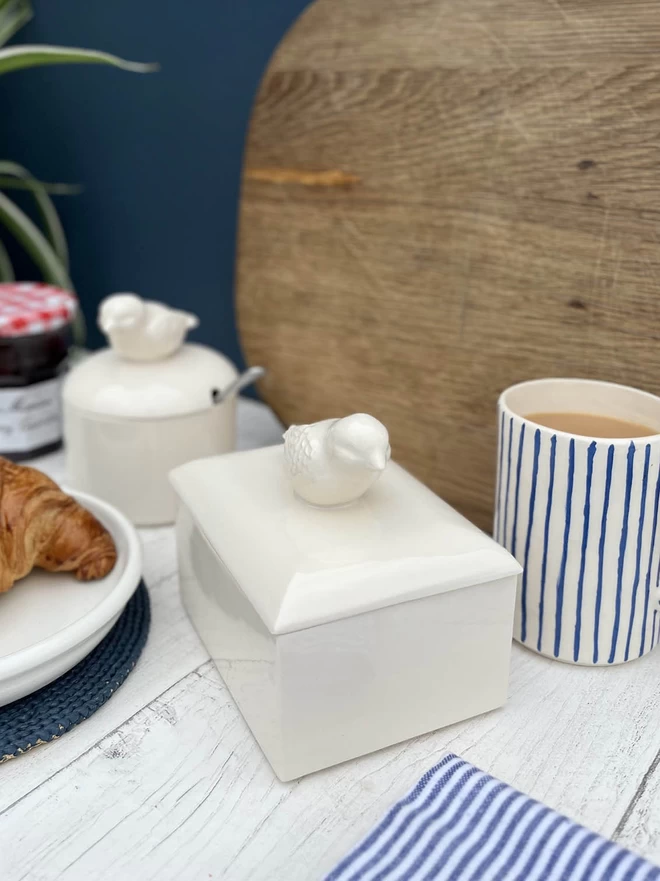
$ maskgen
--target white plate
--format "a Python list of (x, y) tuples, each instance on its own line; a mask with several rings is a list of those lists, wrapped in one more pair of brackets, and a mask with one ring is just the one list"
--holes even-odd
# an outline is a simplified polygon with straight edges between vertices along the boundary
[(135, 528), (120, 512), (106, 503), (86, 494), (67, 491), (101, 521), (111, 534), (117, 547), (118, 559), (111, 573), (103, 580), (81, 583), (70, 573), (47, 573), (37, 569), (0, 597), (0, 707), (44, 686), (70, 669), (90, 652), (112, 628), (140, 581), (142, 566), (141, 546)]

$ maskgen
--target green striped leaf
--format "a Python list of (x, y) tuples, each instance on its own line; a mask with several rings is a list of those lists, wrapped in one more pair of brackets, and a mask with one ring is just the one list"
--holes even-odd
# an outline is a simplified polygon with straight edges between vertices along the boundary
[(4, 194), (0, 192), (0, 223), (16, 238), (40, 270), (45, 280), (67, 290), (73, 289), (68, 273), (61, 261), (44, 235), (27, 215)]
[(45, 45), (22, 45), (7, 47), (0, 49), (0, 75), (26, 68), (45, 65), (86, 63), (91, 64), (106, 64), (131, 72), (146, 73), (158, 70), (158, 64), (146, 64), (128, 61), (108, 53), (71, 47), (64, 47)]
[(12, 36), (32, 18), (33, 13), (30, 0), (0, 0), (0, 46), (4, 45)]
[(9, 282), (14, 281), (15, 277), (12, 263), (6, 248), (0, 240), (0, 282)]
[(67, 272), (69, 267), (69, 259), (66, 238), (57, 212), (53, 203), (42, 184), (31, 175), (28, 170), (16, 163), (8, 161), (0, 161), (0, 176), (12, 177), (18, 179), (30, 189), (42, 221), (45, 233), (55, 253)]
[[(70, 184), (54, 182), (49, 182), (34, 178), (32, 178), (44, 191), (50, 195), (80, 195), (83, 191), (83, 187), (78, 184)], [(33, 187), (30, 182), (0, 174), (0, 190), (14, 190), (32, 191)]]

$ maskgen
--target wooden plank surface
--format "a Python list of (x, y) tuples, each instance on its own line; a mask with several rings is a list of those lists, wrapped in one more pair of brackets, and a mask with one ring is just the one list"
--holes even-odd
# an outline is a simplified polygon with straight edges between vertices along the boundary
[(512, 382), (551, 374), (616, 379), (660, 394), (660, 321), (657, 310), (660, 275), (660, 18), (657, 0), (317, 0), (293, 27), (273, 57), (256, 100), (247, 145), (241, 209), (237, 301), (241, 334), (248, 359), (270, 368), (262, 392), (284, 422), (303, 422), (356, 410), (371, 411), (390, 427), (394, 457), (482, 527), (490, 528), (496, 440), (494, 413), (498, 393)]
[[(660, 709), (652, 696), (660, 673), (660, 652), (622, 669), (595, 671), (558, 664), (515, 647), (510, 700), (506, 708), (285, 785), (274, 776), (211, 663), (201, 666), (40, 786), (2, 814), (3, 829), (13, 843), (0, 857), (6, 880), (64, 878), (70, 881), (141, 879), (223, 878), (235, 881), (306, 881), (320, 878), (448, 748), (604, 835), (613, 836), (656, 754)], [(640, 852), (659, 856), (647, 837), (629, 843)]]
[(645, 775), (636, 795), (618, 826), (616, 833), (617, 840), (632, 850), (647, 854), (655, 863), (660, 863), (660, 748)]

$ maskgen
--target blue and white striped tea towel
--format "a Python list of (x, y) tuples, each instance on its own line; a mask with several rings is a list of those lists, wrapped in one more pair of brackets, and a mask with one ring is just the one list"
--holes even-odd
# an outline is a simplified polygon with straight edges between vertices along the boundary
[(423, 776), (411, 792), (393, 807), (378, 826), (326, 877), (326, 881), (488, 881), (654, 881), (660, 878), (660, 869), (548, 808), (478, 769), (455, 755), (450, 754)]

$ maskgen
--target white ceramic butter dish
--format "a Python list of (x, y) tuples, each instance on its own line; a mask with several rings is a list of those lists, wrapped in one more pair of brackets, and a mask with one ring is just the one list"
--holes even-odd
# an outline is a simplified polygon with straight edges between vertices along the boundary
[(174, 521), (175, 499), (167, 476), (171, 469), (193, 459), (232, 451), (235, 446), (235, 393), (258, 376), (250, 370), (240, 378), (233, 364), (218, 352), (204, 346), (183, 343), (187, 331), (198, 323), (196, 317), (125, 293), (110, 297), (101, 304), (99, 324), (112, 346), (89, 356), (70, 372), (63, 387), (63, 410), (68, 482), (74, 488), (100, 497), (121, 509), (136, 525), (158, 525)]
[(495, 708), (506, 701), (516, 582), (521, 568), (514, 558), (398, 465), (390, 462), (387, 434), (379, 434), (369, 417), (362, 416), (289, 429), (281, 446), (194, 461), (175, 470), (170, 477), (180, 501), (177, 524), (181, 592), (185, 607), (251, 729), (278, 776), (285, 781)]

